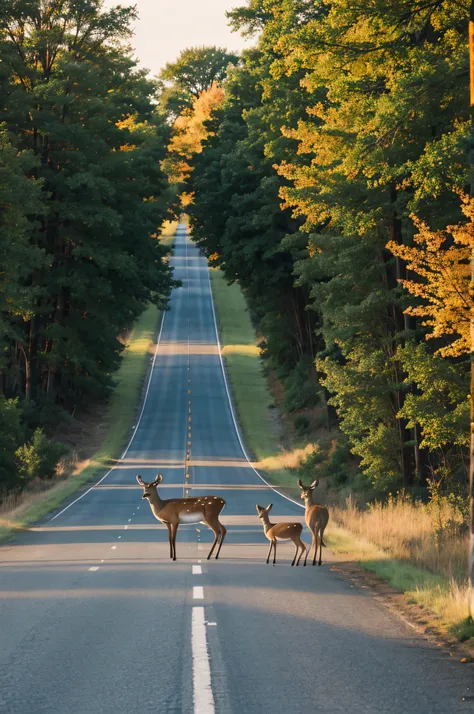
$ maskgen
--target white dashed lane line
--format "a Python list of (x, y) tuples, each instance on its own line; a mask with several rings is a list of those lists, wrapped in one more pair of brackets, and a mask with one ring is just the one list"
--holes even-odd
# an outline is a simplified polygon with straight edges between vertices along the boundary
[(112, 550), (114, 550), (118, 547), (114, 545), (114, 546), (111, 547)]
[(193, 565), (192, 568), (192, 574), (195, 575), (201, 575), (202, 573), (202, 569), (201, 565)]
[(203, 587), (201, 586), (193, 586), (193, 599), (204, 599), (204, 594)]
[(192, 608), (192, 649), (193, 671), (193, 682), (194, 714), (214, 714), (215, 710), (214, 700), (211, 683), (210, 661), (207, 642), (205, 616), (204, 607), (200, 606), (196, 606)]
[(90, 567), (89, 570), (90, 571), (94, 572), (99, 570), (99, 566), (92, 566), (94, 567)]

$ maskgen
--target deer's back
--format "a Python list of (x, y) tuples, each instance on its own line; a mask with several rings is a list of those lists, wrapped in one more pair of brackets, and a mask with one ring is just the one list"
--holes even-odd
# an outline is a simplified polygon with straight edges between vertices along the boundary
[(303, 527), (300, 523), (289, 523), (285, 522), (276, 524), (266, 531), (266, 535), (269, 540), (289, 540), (293, 537), (301, 535)]
[(306, 509), (305, 518), (306, 523), (311, 530), (317, 525), (323, 530), (327, 525), (329, 518), (329, 514), (328, 509), (324, 506), (319, 505), (315, 504)]

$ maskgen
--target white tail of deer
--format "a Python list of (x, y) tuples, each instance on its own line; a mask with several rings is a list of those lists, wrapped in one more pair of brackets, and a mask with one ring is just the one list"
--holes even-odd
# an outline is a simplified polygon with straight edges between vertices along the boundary
[(162, 475), (158, 474), (153, 482), (145, 483), (139, 474), (135, 478), (144, 490), (142, 498), (146, 498), (155, 517), (167, 526), (168, 530), (170, 549), (170, 558), (176, 561), (176, 537), (179, 523), (190, 524), (203, 523), (211, 529), (215, 536), (213, 544), (206, 559), (210, 559), (217, 544), (218, 548), (215, 558), (218, 558), (227, 530), (219, 520), (219, 515), (227, 502), (219, 497), (210, 495), (205, 497), (182, 498), (166, 500), (162, 500), (158, 493), (157, 487), (162, 481)]
[[(312, 534), (312, 548), (314, 548), (313, 559), (313, 567), (316, 563), (317, 550), (319, 544), (319, 558), (318, 565), (320, 566), (322, 562), (322, 546), (325, 545), (323, 541), (323, 535), (329, 519), (329, 514), (327, 508), (313, 503), (313, 492), (320, 481), (316, 480), (309, 486), (305, 486), (299, 478), (298, 483), (301, 490), (301, 497), (305, 502), (305, 521)], [(306, 565), (307, 556), (311, 549), (309, 549), (306, 554), (304, 565)]]
[[(274, 504), (270, 503), (266, 508), (256, 505), (258, 516), (263, 522), (264, 531), (266, 536), (270, 542), (270, 548), (266, 562), (268, 565), (272, 550), (274, 554), (273, 561), (274, 566), (276, 562), (276, 547), (277, 541), (287, 541), (291, 540), (296, 546), (296, 551), (291, 566), (298, 565), (303, 554), (306, 550), (306, 545), (301, 539), (301, 535), (303, 527), (300, 523), (292, 523), (284, 522), (276, 524), (272, 524), (269, 519), (269, 512)], [(301, 551), (297, 560), (296, 559), (300, 548)]]

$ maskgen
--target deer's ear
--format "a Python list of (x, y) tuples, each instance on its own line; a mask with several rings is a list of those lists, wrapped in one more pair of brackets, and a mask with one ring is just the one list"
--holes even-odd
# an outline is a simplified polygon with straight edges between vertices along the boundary
[(271, 502), (265, 509), (266, 512), (268, 512), (272, 509), (273, 505)]
[(141, 476), (140, 475), (136, 475), (136, 479), (139, 485), (144, 486), (145, 486), (145, 484)]
[(157, 474), (154, 481), (153, 480), (153, 485), (156, 486), (160, 484), (162, 482), (163, 478), (161, 474)]
[(310, 490), (311, 488), (312, 490), (317, 487), (319, 483), (319, 479), (314, 480), (310, 486)]
[(297, 484), (298, 482), (298, 486), (302, 489), (304, 488), (304, 486), (302, 482), (301, 478), (299, 478)]
[(264, 508), (257, 504), (256, 505), (256, 509), (258, 513), (261, 513), (264, 509)]

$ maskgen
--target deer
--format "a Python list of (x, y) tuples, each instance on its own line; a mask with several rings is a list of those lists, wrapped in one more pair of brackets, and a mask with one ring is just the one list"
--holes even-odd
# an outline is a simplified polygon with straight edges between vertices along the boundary
[[(307, 549), (306, 545), (301, 539), (301, 535), (303, 527), (300, 523), (292, 523), (284, 522), (276, 524), (271, 523), (269, 517), (269, 513), (273, 506), (271, 502), (267, 507), (263, 507), (257, 504), (256, 507), (258, 516), (263, 522), (263, 526), (265, 535), (270, 542), (270, 547), (266, 562), (268, 565), (272, 550), (274, 554), (273, 561), (274, 566), (276, 562), (276, 547), (277, 541), (293, 541), (296, 547), (295, 554), (291, 566), (298, 565), (303, 554)], [(301, 547), (301, 551), (297, 560), (297, 556)]]
[(326, 545), (323, 540), (323, 535), (329, 519), (329, 514), (327, 508), (313, 503), (313, 492), (320, 480), (313, 481), (310, 486), (305, 486), (299, 478), (298, 483), (301, 490), (301, 497), (305, 502), (305, 521), (312, 534), (312, 546), (306, 553), (304, 564), (306, 567), (307, 556), (314, 546), (313, 563), (313, 567), (316, 563), (317, 550), (319, 544), (319, 558), (318, 565), (321, 566), (322, 560), (322, 547)]
[(142, 498), (148, 500), (150, 507), (155, 518), (167, 526), (170, 546), (170, 558), (176, 562), (176, 537), (179, 524), (192, 524), (203, 523), (213, 531), (215, 538), (207, 558), (210, 559), (218, 542), (219, 544), (215, 558), (218, 559), (227, 530), (219, 520), (219, 516), (226, 504), (225, 500), (216, 496), (181, 498), (162, 500), (159, 495), (157, 487), (162, 482), (163, 478), (161, 474), (157, 474), (155, 480), (149, 483), (144, 482), (140, 475), (136, 476), (137, 483), (144, 488)]

